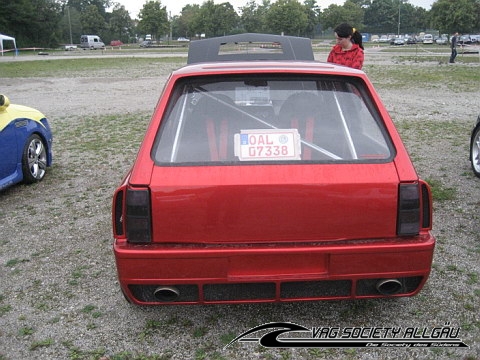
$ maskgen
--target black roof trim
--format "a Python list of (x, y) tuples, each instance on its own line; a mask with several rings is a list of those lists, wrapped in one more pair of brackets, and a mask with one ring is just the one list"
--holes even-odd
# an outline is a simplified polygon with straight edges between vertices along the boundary
[[(236, 61), (269, 60), (296, 60), (313, 61), (314, 57), (310, 39), (299, 37), (252, 33), (241, 34), (193, 41), (189, 44), (188, 58), (187, 63), (189, 64), (206, 62), (225, 61)], [(229, 43), (240, 43), (257, 42), (280, 43), (283, 52), (276, 52), (272, 53), (266, 52), (240, 53), (232, 54), (219, 54), (220, 46)]]

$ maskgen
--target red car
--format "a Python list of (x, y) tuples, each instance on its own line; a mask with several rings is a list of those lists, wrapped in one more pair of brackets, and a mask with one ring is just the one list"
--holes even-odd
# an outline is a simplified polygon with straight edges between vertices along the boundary
[(258, 34), (243, 34), (195, 41), (190, 44), (187, 66), (173, 72), (165, 85), (133, 167), (114, 194), (113, 213), (114, 251), (121, 289), (128, 300), (136, 304), (210, 304), (413, 296), (421, 290), (430, 273), (435, 241), (430, 231), (432, 224), (432, 200), (429, 185), (419, 178), (390, 117), (370, 81), (362, 71), (314, 61), (310, 39)]
[(119, 46), (123, 45), (123, 42), (119, 40), (113, 40), (110, 42), (110, 46)]

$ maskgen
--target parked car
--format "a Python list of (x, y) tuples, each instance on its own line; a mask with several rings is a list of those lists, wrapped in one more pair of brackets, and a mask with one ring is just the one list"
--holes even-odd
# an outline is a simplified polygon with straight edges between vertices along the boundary
[(77, 45), (71, 44), (66, 44), (68, 45), (64, 45), (64, 50), (67, 51), (72, 51), (77, 50)]
[(103, 50), (105, 49), (105, 45), (101, 38), (99, 36), (95, 35), (81, 35), (80, 40), (80, 48), (86, 49), (95, 50), (99, 49)]
[(470, 35), (470, 40), (472, 44), (479, 44), (480, 42), (480, 35)]
[[(121, 289), (128, 300), (136, 304), (205, 304), (394, 297), (415, 295), (421, 290), (430, 273), (435, 241), (432, 233), (432, 199), (429, 185), (419, 178), (391, 118), (367, 75), (359, 70), (314, 61), (310, 39), (266, 34), (242, 34), (190, 42), (187, 66), (173, 72), (167, 81), (132, 167), (114, 194), (112, 211), (114, 242), (113, 248)], [(277, 44), (275, 51), (266, 43)]]
[(441, 45), (447, 45), (448, 43), (448, 38), (444, 37), (440, 37), (436, 39), (436, 44)]
[(409, 45), (416, 44), (417, 42), (415, 38), (413, 37), (408, 37), (406, 43)]
[(153, 42), (151, 41), (146, 41), (148, 40), (144, 41), (140, 44), (140, 47), (142, 47), (146, 48), (151, 47), (153, 46)]
[(381, 35), (378, 41), (381, 43), (386, 43), (390, 41), (389, 37), (386, 35)]
[(123, 42), (119, 40), (113, 40), (110, 42), (110, 46), (119, 46), (123, 45)]
[(396, 38), (394, 39), (393, 40), (393, 45), (403, 45), (405, 44), (405, 40), (402, 38)]
[(468, 44), (470, 44), (472, 43), (470, 35), (461, 35), (459, 39), (458, 40), (458, 44), (464, 45)]
[(429, 34), (425, 34), (423, 40), (423, 44), (433, 44), (433, 35)]
[(476, 123), (471, 133), (470, 150), (470, 159), (473, 171), (476, 176), (480, 178), (480, 115), (478, 115)]
[(187, 42), (191, 41), (187, 38), (183, 37), (181, 37), (177, 38), (177, 41), (180, 42)]
[(53, 138), (48, 121), (44, 115), (38, 111), (29, 107), (11, 104), (8, 98), (4, 95), (0, 95), (0, 190), (21, 182), (28, 183), (32, 183), (40, 181), (44, 178), (48, 167), (52, 165), (52, 142)]

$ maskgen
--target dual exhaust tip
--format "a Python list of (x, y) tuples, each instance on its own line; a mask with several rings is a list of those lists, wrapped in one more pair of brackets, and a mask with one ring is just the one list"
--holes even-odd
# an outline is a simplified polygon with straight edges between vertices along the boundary
[[(387, 296), (391, 296), (395, 295), (399, 293), (403, 290), (403, 286), (402, 282), (397, 279), (382, 279), (376, 283), (376, 290), (381, 294)], [(180, 297), (180, 293), (179, 289), (173, 286), (162, 286), (154, 289), (154, 295), (157, 300), (163, 302), (172, 302), (176, 301)]]

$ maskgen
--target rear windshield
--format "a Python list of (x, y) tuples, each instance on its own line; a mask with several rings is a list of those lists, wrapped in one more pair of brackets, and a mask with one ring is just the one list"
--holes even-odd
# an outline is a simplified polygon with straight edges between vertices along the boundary
[(152, 156), (157, 165), (174, 165), (178, 166), (283, 163), (318, 163), (387, 162), (392, 158), (393, 149), (379, 116), (360, 81), (353, 79), (302, 77), (257, 75), (248, 77), (196, 78), (181, 81), (176, 87), (156, 138)]

